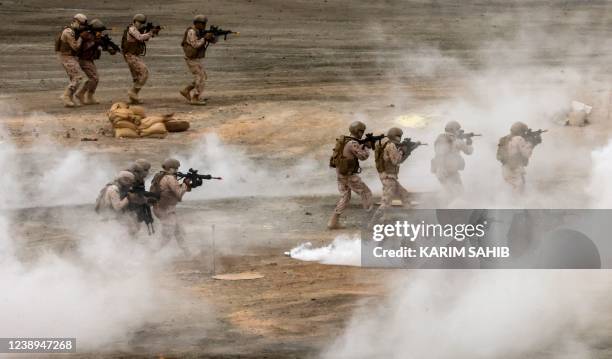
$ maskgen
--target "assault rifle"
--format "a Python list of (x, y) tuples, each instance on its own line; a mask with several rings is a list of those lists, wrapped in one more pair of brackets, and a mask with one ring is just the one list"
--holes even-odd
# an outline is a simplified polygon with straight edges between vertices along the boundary
[(201, 38), (208, 34), (212, 34), (214, 37), (218, 37), (223, 36), (225, 41), (226, 39), (227, 41), (227, 36), (231, 34), (233, 34), (237, 36), (241, 33), (228, 30), (224, 30), (217, 26), (211, 25), (209, 29), (207, 30), (202, 30), (198, 32), (198, 37)]
[(473, 132), (471, 132), (467, 133), (462, 130), (461, 129), (457, 137), (460, 139), (472, 139), (472, 137), (476, 137), (483, 136), (480, 134), (476, 134)]
[(188, 172), (184, 173), (178, 172), (177, 174), (177, 178), (186, 180), (185, 179), (189, 180), (191, 188), (195, 188), (200, 186), (203, 184), (203, 180), (212, 180), (210, 179), (222, 180), (222, 177), (214, 177), (211, 175), (204, 175), (198, 174), (198, 170), (193, 170), (195, 169), (190, 168)]
[(113, 53), (117, 53), (121, 50), (119, 46), (115, 43), (112, 40), (108, 34), (104, 34), (100, 39), (100, 42), (103, 50), (106, 51)]
[(527, 129), (527, 130), (523, 136), (525, 139), (535, 145), (536, 145), (542, 142), (541, 135), (543, 133), (548, 132), (548, 130), (545, 130), (541, 129), (537, 130)]
[(383, 134), (376, 136), (372, 134), (374, 133), (369, 133), (365, 135), (365, 138), (360, 139), (354, 138), (355, 141), (362, 145), (369, 145), (368, 147), (373, 149), (375, 147), (375, 143), (381, 140), (387, 136)]
[(140, 204), (132, 204), (131, 202), (127, 209), (136, 212), (138, 222), (144, 222), (147, 227), (148, 233), (150, 235), (156, 232), (153, 225), (154, 220), (151, 212), (150, 203), (154, 203), (160, 199), (160, 195), (157, 193), (146, 191), (144, 185), (140, 184), (132, 187), (129, 192), (137, 195), (145, 199), (147, 202)]
[(419, 141), (415, 142), (412, 141), (411, 138), (405, 138), (404, 140), (400, 142), (399, 147), (401, 149), (405, 156), (409, 156), (411, 152), (420, 146), (426, 146), (427, 144), (428, 143), (423, 143)]
[(154, 34), (158, 34), (162, 28), (162, 26), (153, 24), (152, 22), (148, 22), (145, 26), (144, 28), (144, 32), (142, 33), (153, 32)]

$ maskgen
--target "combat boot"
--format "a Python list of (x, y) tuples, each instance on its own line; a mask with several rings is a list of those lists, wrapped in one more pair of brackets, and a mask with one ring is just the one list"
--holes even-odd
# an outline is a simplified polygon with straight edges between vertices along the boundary
[(90, 91), (87, 91), (85, 95), (85, 104), (91, 105), (98, 104), (100, 103), (94, 98), (94, 94)]
[(75, 107), (76, 105), (73, 101), (73, 91), (68, 88), (66, 88), (62, 96), (60, 97), (63, 102), (65, 107)]
[(80, 103), (80, 104), (85, 105), (86, 103), (85, 95), (87, 91), (85, 87), (83, 87), (77, 91), (74, 96), (75, 97), (77, 98)]
[(190, 85), (181, 90), (180, 93), (187, 101), (191, 102), (191, 96), (190, 94), (194, 87), (193, 85)]
[(340, 215), (334, 212), (331, 217), (327, 225), (327, 227), (329, 230), (340, 229), (344, 228), (339, 222)]
[(200, 99), (199, 96), (192, 96), (190, 102), (191, 105), (201, 105), (199, 106), (207, 105), (207, 103), (206, 99)]
[(139, 98), (138, 95), (138, 91), (139, 93), (140, 89), (133, 87), (128, 91), (128, 96), (131, 104), (138, 104), (142, 103)]

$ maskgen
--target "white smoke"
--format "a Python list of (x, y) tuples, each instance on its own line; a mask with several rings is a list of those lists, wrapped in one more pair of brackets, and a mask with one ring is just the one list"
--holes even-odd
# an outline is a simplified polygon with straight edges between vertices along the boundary
[(610, 179), (612, 175), (612, 163), (610, 160), (612, 157), (612, 140), (607, 145), (592, 152), (591, 157), (593, 165), (589, 186), (587, 188), (587, 192), (592, 199), (592, 206), (595, 208), (612, 208), (612, 189), (610, 185)]
[(314, 248), (311, 242), (304, 243), (290, 250), (287, 254), (292, 258), (304, 261), (315, 261), (323, 264), (361, 266), (361, 242), (360, 235), (356, 234), (352, 238), (347, 235), (341, 235), (336, 237), (331, 244), (322, 247)]

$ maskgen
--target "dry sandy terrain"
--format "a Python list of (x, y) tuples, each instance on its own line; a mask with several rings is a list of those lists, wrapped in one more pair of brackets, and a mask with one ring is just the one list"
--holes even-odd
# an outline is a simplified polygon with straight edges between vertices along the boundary
[[(32, 1), (1, 1), (0, 6), (0, 59), (0, 92), (3, 109), (2, 120), (24, 159), (40, 156), (30, 150), (40, 134), (70, 149), (78, 149), (92, 157), (106, 156), (119, 166), (141, 156), (157, 163), (172, 153), (190, 151), (207, 133), (216, 132), (224, 143), (241, 148), (255, 164), (274, 170), (306, 157), (326, 162), (335, 136), (358, 114), (371, 118), (379, 130), (387, 127), (394, 116), (427, 108), (461, 93), (466, 73), (457, 73), (454, 66), (439, 66), (433, 73), (423, 74), (422, 64), (410, 58), (409, 48), (437, 48), (436, 55), (454, 59), (467, 71), (477, 71), (485, 66), (484, 54), (475, 50), (495, 41), (512, 40), (519, 30), (543, 26), (550, 32), (576, 27), (584, 37), (606, 37), (612, 6), (604, 1), (566, 1), (553, 5), (531, 0), (519, 3), (476, 1), (465, 4), (461, 1), (236, 0), (182, 1)], [(203, 218), (234, 237), (218, 247), (215, 270), (222, 273), (256, 271), (266, 277), (249, 281), (219, 281), (211, 278), (210, 240), (202, 244), (203, 254), (190, 261), (178, 261), (167, 268), (167, 285), (196, 299), (191, 310), (177, 310), (176, 319), (140, 328), (127, 344), (129, 349), (98, 354), (111, 357), (147, 355), (274, 358), (314, 357), (341, 333), (355, 309), (372, 299), (386, 296), (385, 278), (393, 274), (386, 271), (324, 265), (295, 261), (282, 254), (298, 244), (309, 241), (316, 245), (329, 243), (338, 234), (322, 230), (334, 205), (335, 196), (262, 198), (258, 196), (223, 200), (186, 202), (179, 211), (190, 219)], [(136, 11), (167, 27), (149, 43), (146, 61), (150, 68), (151, 78), (141, 94), (150, 112), (172, 112), (193, 124), (187, 133), (172, 134), (163, 140), (114, 140), (105, 112), (113, 101), (124, 100), (131, 80), (123, 58), (106, 54), (97, 62), (101, 79), (97, 96), (102, 104), (74, 109), (62, 108), (59, 97), (67, 79), (53, 52), (53, 38), (76, 11), (102, 19), (112, 28), (111, 37), (119, 44), (122, 30)], [(210, 47), (207, 60), (209, 106), (194, 108), (185, 103), (177, 91), (190, 81), (179, 47), (180, 38), (194, 13), (207, 13), (210, 23), (241, 32), (241, 36)], [(67, 254), (79, 240), (64, 233), (61, 220), (53, 216), (54, 210), (39, 208), (33, 212), (14, 212), (26, 224), (18, 230), (27, 239), (26, 248), (50, 248)], [(562, 45), (549, 44), (523, 65), (537, 69), (565, 62), (578, 69), (589, 69), (594, 58), (598, 64), (611, 63), (606, 47), (567, 55)], [(575, 90), (596, 105), (596, 118), (607, 119), (608, 89), (587, 87)], [(603, 143), (608, 123), (601, 120), (589, 138), (593, 145)], [(203, 324), (197, 314), (198, 301), (214, 308), (214, 318)], [(349, 227), (354, 231), (363, 215), (355, 202), (349, 213)], [(85, 219), (94, 219), (87, 206), (63, 208), (61, 218), (86, 211)], [(187, 227), (188, 241), (191, 247), (199, 246), (197, 230)], [(323, 182), (330, 178), (330, 173), (312, 173)], [(539, 20), (537, 13), (546, 13), (551, 20)], [(98, 138), (95, 142), (81, 142), (83, 137)], [(240, 238), (248, 238), (247, 246), (240, 246)], [(596, 83), (606, 83), (606, 78), (596, 77)], [(486, 55), (495, 57), (495, 46)]]

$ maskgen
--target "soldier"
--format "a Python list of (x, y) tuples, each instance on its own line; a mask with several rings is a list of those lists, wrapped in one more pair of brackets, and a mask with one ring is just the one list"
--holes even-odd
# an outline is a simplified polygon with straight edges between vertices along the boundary
[(121, 170), (113, 182), (108, 184), (101, 190), (97, 200), (95, 209), (97, 213), (103, 216), (103, 220), (115, 220), (128, 228), (128, 232), (132, 237), (139, 229), (134, 226), (138, 224), (130, 215), (126, 215), (129, 204), (141, 204), (145, 201), (139, 196), (130, 192), (135, 180), (134, 175), (130, 172)]
[(128, 92), (128, 96), (131, 103), (136, 104), (141, 103), (138, 94), (148, 79), (149, 70), (140, 56), (144, 56), (146, 52), (146, 41), (157, 35), (160, 30), (154, 29), (145, 33), (147, 17), (142, 14), (136, 14), (133, 18), (133, 23), (126, 28), (124, 32), (121, 45), (124, 58), (129, 67), (133, 80), (133, 86)]
[(175, 159), (171, 158), (165, 160), (162, 164), (162, 170), (154, 176), (151, 185), (150, 191), (156, 193), (160, 193), (160, 199), (153, 207), (153, 212), (160, 221), (162, 226), (162, 242), (160, 248), (163, 247), (174, 238), (179, 246), (184, 252), (186, 256), (190, 256), (190, 252), (185, 244), (184, 237), (184, 232), (178, 220), (176, 212), (176, 204), (182, 200), (183, 195), (191, 190), (190, 182), (184, 179), (183, 183), (179, 183), (177, 179), (177, 173), (181, 163)]
[(97, 69), (94, 61), (100, 58), (102, 49), (109, 52), (113, 56), (116, 52), (111, 48), (101, 48), (102, 44), (100, 40), (102, 33), (106, 28), (103, 22), (98, 19), (93, 19), (89, 24), (89, 30), (81, 33), (82, 44), (78, 55), (79, 65), (88, 78), (84, 85), (77, 91), (75, 95), (83, 105), (87, 105), (98, 104), (94, 97), (95, 92), (99, 81), (98, 76)]
[(403, 132), (400, 128), (395, 127), (388, 130), (387, 137), (376, 144), (375, 155), (376, 166), (383, 188), (382, 202), (372, 218), (378, 218), (383, 215), (386, 209), (390, 207), (392, 201), (395, 196), (399, 196), (404, 206), (409, 203), (410, 193), (399, 183), (398, 178), (400, 164), (404, 162), (415, 148), (422, 144), (420, 142), (412, 143), (413, 142), (401, 143)]
[(461, 138), (461, 125), (456, 121), (449, 121), (445, 127), (445, 133), (439, 135), (434, 144), (435, 155), (431, 162), (431, 172), (434, 173), (443, 187), (445, 192), (450, 198), (454, 198), (460, 195), (463, 191), (463, 186), (459, 172), (465, 168), (465, 162), (461, 154), (471, 155), (473, 151), (472, 141), (471, 137)]
[(336, 207), (327, 225), (329, 229), (337, 229), (341, 228), (339, 221), (340, 216), (346, 208), (351, 198), (351, 191), (355, 192), (361, 196), (362, 204), (367, 211), (371, 211), (373, 206), (371, 190), (368, 187), (361, 179), (359, 175), (360, 171), (359, 161), (365, 161), (369, 156), (369, 149), (364, 145), (360, 144), (357, 140), (363, 137), (366, 127), (364, 123), (357, 121), (351, 124), (349, 128), (350, 136), (343, 136), (337, 139), (333, 154), (330, 160), (330, 167), (336, 168), (338, 188), (341, 196), (337, 203)]
[(75, 107), (76, 105), (72, 99), (78, 87), (81, 80), (81, 76), (79, 72), (80, 68), (77, 53), (81, 49), (82, 41), (78, 34), (85, 29), (87, 25), (87, 17), (83, 14), (78, 14), (74, 15), (73, 20), (69, 26), (64, 28), (57, 38), (55, 44), (55, 50), (59, 55), (59, 59), (69, 78), (69, 84), (60, 98), (62, 100), (65, 107)]
[(515, 122), (510, 129), (510, 134), (501, 138), (498, 145), (497, 158), (502, 164), (502, 174), (505, 181), (510, 184), (515, 192), (520, 194), (524, 193), (525, 185), (525, 168), (528, 164), (530, 158), (532, 154), (533, 148), (542, 142), (540, 133), (530, 133), (527, 125), (521, 122)]
[(217, 38), (211, 33), (205, 33), (207, 18), (203, 15), (196, 15), (193, 21), (193, 25), (186, 29), (181, 43), (185, 56), (185, 60), (189, 71), (193, 74), (194, 78), (193, 82), (182, 90), (179, 93), (186, 98), (189, 103), (193, 105), (206, 105), (206, 100), (202, 98), (204, 87), (204, 82), (207, 78), (202, 60), (205, 56), (206, 50), (209, 44), (217, 42)]

